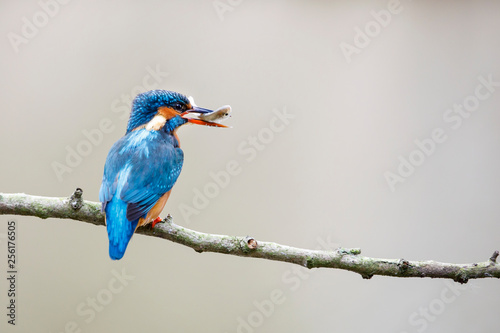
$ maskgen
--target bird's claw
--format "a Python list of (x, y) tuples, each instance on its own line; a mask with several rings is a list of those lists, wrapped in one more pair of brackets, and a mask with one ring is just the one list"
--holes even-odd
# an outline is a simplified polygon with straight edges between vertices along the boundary
[(158, 217), (153, 221), (152, 222), (152, 229), (154, 228), (156, 224), (163, 221), (160, 217)]

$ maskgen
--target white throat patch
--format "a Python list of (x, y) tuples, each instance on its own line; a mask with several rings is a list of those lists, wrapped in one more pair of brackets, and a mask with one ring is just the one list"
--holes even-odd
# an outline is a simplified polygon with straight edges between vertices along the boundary
[(159, 130), (165, 125), (166, 122), (166, 118), (162, 115), (158, 114), (154, 116), (153, 119), (148, 122), (145, 127), (148, 131), (154, 130), (158, 131)]

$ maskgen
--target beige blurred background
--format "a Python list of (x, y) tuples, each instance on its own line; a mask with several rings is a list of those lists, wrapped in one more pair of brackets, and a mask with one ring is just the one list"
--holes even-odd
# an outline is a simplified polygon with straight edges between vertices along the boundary
[[(342, 2), (338, 1), (73, 1), (66, 3), (43, 1), (0, 2), (1, 161), (0, 191), (49, 196), (69, 196), (77, 186), (83, 188), (85, 199), (97, 201), (105, 158), (112, 144), (124, 134), (131, 95), (152, 88), (168, 89), (194, 96), (199, 106), (215, 108), (228, 103), (234, 108), (229, 130), (190, 126), (179, 131), (185, 156), (184, 168), (163, 214), (171, 213), (177, 223), (204, 232), (245, 236), (304, 248), (337, 247), (360, 247), (366, 256), (461, 263), (484, 261), (499, 247), (500, 86), (481, 86), (481, 78), (500, 83), (500, 3), (493, 1), (476, 2), (458, 1), (401, 1), (399, 5), (381, 1)], [(377, 277), (364, 281), (358, 274), (332, 269), (305, 270), (289, 264), (206, 253), (200, 254), (170, 241), (135, 235), (122, 261), (109, 260), (105, 228), (74, 221), (0, 215), (0, 233), (5, 233), (7, 221), (14, 219), (18, 224), (19, 272), (17, 326), (6, 324), (7, 281), (0, 279), (1, 332), (27, 332), (472, 332), (496, 331), (498, 324), (500, 281), (488, 279), (472, 281), (464, 287), (441, 280)], [(397, 173), (401, 160), (413, 157), (420, 165), (390, 189), (385, 173)], [(239, 165), (239, 173), (215, 189), (211, 173), (221, 173), (230, 161)], [(419, 152), (415, 140), (426, 142), (438, 128), (447, 139), (435, 145), (428, 157)], [(57, 175), (53, 163), (67, 164), (68, 147), (85, 153), (67, 172)], [(452, 106), (466, 103), (475, 110), (459, 117)], [(206, 203), (195, 201), (195, 193), (213, 189)], [(0, 270), (6, 271), (5, 238), (0, 251)], [(290, 115), (286, 121), (275, 119), (277, 113)], [(363, 38), (359, 32), (367, 29), (371, 36)], [(91, 144), (84, 133), (95, 133)], [(108, 127), (96, 134), (103, 122)], [(474, 98), (478, 88), (482, 99)]]

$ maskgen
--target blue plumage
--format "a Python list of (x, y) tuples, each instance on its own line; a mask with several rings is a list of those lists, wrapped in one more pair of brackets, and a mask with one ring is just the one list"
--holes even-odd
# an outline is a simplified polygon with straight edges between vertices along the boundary
[(137, 227), (149, 223), (157, 218), (164, 206), (169, 194), (181, 172), (184, 157), (175, 132), (178, 127), (188, 122), (212, 126), (224, 126), (190, 117), (184, 118), (188, 113), (198, 114), (212, 112), (192, 105), (187, 97), (178, 93), (162, 90), (154, 90), (138, 95), (133, 101), (131, 114), (129, 119), (125, 136), (118, 140), (112, 147), (107, 157), (99, 197), (106, 216), (106, 222), (109, 241), (109, 256), (115, 260), (121, 259), (131, 238)]
[(127, 126), (127, 133), (128, 133), (139, 126), (146, 123), (151, 120), (153, 116), (157, 113), (159, 107), (170, 105), (180, 111), (184, 111), (186, 110), (185, 106), (189, 104), (188, 98), (182, 94), (170, 91), (160, 90), (152, 90), (138, 95), (134, 100), (132, 104), (132, 111)]
[(145, 218), (148, 211), (155, 205), (159, 198), (173, 187), (181, 171), (183, 160), (183, 151), (179, 148), (176, 138), (170, 133), (165, 130), (155, 131), (149, 131), (145, 129), (140, 129), (130, 132), (114, 144), (107, 157), (100, 194), (100, 198), (107, 216), (107, 226), (110, 245), (110, 256), (114, 259), (121, 259), (126, 247), (135, 230), (139, 218)]
[[(137, 226), (139, 219), (137, 218), (133, 220), (126, 218), (127, 203), (120, 198), (124, 186), (129, 178), (131, 169), (130, 165), (127, 165), (119, 172), (116, 184), (112, 184), (116, 187), (115, 193), (109, 202), (106, 203), (105, 210), (106, 216), (110, 217), (107, 221), (107, 228), (109, 240), (109, 254), (112, 259), (116, 260), (122, 258), (129, 241), (131, 238)], [(105, 190), (109, 193), (109, 189)]]
[(148, 130), (144, 128), (133, 129), (145, 124), (154, 117), (159, 107), (177, 103), (188, 100), (180, 94), (157, 90), (139, 95), (134, 101), (126, 135), (116, 142), (112, 147), (107, 157), (99, 197), (106, 215), (106, 222), (109, 240), (109, 254), (112, 259), (121, 259), (130, 240), (138, 224), (139, 218), (145, 218), (150, 209), (155, 205), (160, 197), (172, 189), (181, 171), (183, 160), (183, 153), (173, 132), (178, 127), (187, 121), (179, 116), (173, 117), (159, 130)]

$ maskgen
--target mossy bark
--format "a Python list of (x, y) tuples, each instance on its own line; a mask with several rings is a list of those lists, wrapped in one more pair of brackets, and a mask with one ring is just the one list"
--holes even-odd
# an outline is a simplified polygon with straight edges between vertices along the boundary
[[(398, 277), (442, 278), (451, 279), (460, 283), (466, 283), (469, 279), (488, 278), (500, 278), (500, 266), (496, 262), (498, 255), (497, 251), (485, 262), (462, 264), (443, 263), (432, 261), (410, 261), (403, 259), (383, 259), (361, 256), (361, 250), (357, 248), (352, 249), (342, 248), (327, 250), (313, 250), (297, 248), (270, 242), (260, 241), (248, 236), (241, 237), (203, 233), (176, 225), (169, 216), (162, 223), (158, 223), (153, 229), (149, 226), (138, 228), (137, 233), (166, 239), (192, 248), (198, 252), (213, 252), (240, 256), (287, 262), (300, 265), (311, 269), (320, 267), (341, 269), (359, 273), (363, 278), (368, 279), (375, 275)], [(36, 196), (24, 194), (8, 194), (0, 193), (0, 214), (34, 216), (44, 219), (49, 218), (57, 218), (77, 220), (98, 225), (105, 225), (104, 215), (101, 211), (101, 204), (96, 202), (83, 201), (81, 189), (77, 189), (69, 198), (56, 198)]]

